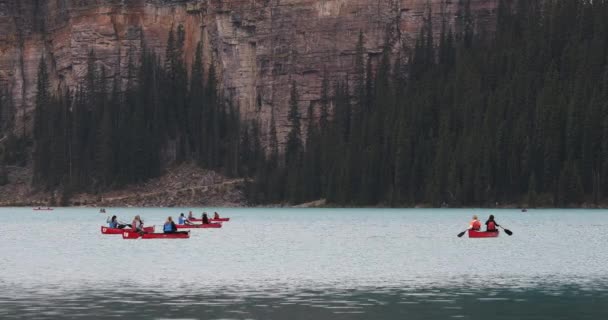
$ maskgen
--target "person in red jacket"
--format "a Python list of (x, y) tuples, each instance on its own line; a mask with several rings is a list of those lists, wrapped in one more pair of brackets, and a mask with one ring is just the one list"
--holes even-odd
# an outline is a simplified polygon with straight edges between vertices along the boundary
[(497, 227), (499, 227), (499, 225), (495, 222), (493, 214), (492, 216), (491, 214), (485, 224), (486, 226), (486, 232), (493, 232), (497, 231)]
[(476, 215), (474, 215), (469, 227), (469, 230), (479, 231), (481, 228), (481, 223)]

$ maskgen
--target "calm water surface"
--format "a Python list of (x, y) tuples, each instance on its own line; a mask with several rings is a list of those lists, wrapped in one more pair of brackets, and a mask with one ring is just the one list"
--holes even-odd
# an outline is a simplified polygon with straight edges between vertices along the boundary
[[(141, 214), (146, 223), (160, 225), (168, 215), (176, 216), (189, 209), (138, 209), (107, 208), (107, 214), (100, 214), (97, 209), (58, 208), (53, 211), (33, 211), (29, 208), (0, 208), (0, 319), (107, 319), (125, 317), (132, 319), (450, 319), (608, 319), (608, 210), (531, 210), (525, 214), (515, 210), (483, 210), (289, 209), (206, 209), (232, 218), (223, 228), (193, 230), (189, 240), (123, 240), (120, 235), (102, 235), (99, 230), (107, 215), (115, 214), (127, 222), (136, 214)], [(472, 239), (455, 237), (465, 228), (473, 212), (485, 219), (489, 213), (495, 214), (498, 222), (515, 232), (510, 238), (504, 233), (497, 239)]]

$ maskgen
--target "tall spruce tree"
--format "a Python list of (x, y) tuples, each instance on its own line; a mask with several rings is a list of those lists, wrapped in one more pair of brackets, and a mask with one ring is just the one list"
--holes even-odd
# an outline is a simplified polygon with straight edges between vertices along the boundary
[(34, 145), (33, 158), (34, 162), (33, 185), (45, 184), (48, 177), (49, 169), (49, 163), (46, 158), (49, 153), (50, 138), (47, 133), (49, 129), (48, 123), (48, 119), (51, 103), (50, 81), (45, 58), (43, 53), (41, 56), (38, 68), (35, 103), (33, 137), (35, 142)]
[(197, 46), (190, 79), (188, 115), (188, 130), (187, 135), (189, 138), (190, 147), (198, 160), (202, 159), (205, 147), (204, 140), (205, 132), (202, 131), (204, 123), (203, 121), (205, 104), (204, 100), (205, 96), (204, 92), (204, 73), (202, 57), (202, 44), (200, 41)]
[(302, 165), (302, 158), (303, 152), (301, 132), (300, 115), (298, 106), (299, 100), (295, 79), (291, 85), (291, 91), (289, 103), (288, 121), (289, 121), (290, 130), (288, 134), (285, 149), (285, 164), (287, 171), (288, 195), (290, 202), (297, 203), (302, 199), (302, 187), (301, 183)]

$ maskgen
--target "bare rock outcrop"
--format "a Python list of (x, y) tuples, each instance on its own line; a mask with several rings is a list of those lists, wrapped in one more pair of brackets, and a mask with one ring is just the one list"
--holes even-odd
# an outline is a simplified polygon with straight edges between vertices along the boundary
[[(359, 32), (364, 32), (367, 55), (373, 59), (382, 51), (388, 29), (394, 30), (389, 39), (394, 46), (412, 42), (423, 22), (428, 3), (433, 11), (433, 23), (438, 29), (443, 18), (452, 23), (459, 11), (458, 1), (436, 0), (126, 0), (19, 0), (0, 0), (0, 84), (7, 86), (12, 94), (15, 107), (15, 131), (31, 127), (37, 68), (41, 54), (47, 56), (50, 63), (52, 82), (55, 87), (74, 87), (85, 74), (87, 55), (90, 50), (95, 50), (100, 63), (106, 66), (110, 76), (124, 74), (128, 52), (138, 53), (144, 45), (162, 55), (169, 30), (180, 24), (184, 25), (187, 36), (185, 44), (186, 61), (191, 62), (198, 41), (203, 41), (205, 62), (217, 64), (223, 92), (237, 101), (244, 118), (261, 120), (262, 127), (267, 129), (272, 112), (276, 117), (279, 134), (283, 136), (287, 130), (286, 119), (289, 84), (293, 79), (298, 82), (302, 111), (319, 98), (321, 79), (324, 69), (335, 79), (344, 77), (354, 71), (354, 50)], [(498, 0), (471, 0), (473, 14), (490, 25)]]
[(229, 179), (215, 172), (202, 169), (194, 164), (184, 164), (169, 168), (162, 176), (143, 183), (126, 186), (109, 191), (96, 194), (84, 193), (73, 194), (69, 199), (62, 199), (64, 196), (60, 190), (48, 191), (37, 188), (31, 184), (31, 168), (15, 167), (8, 167), (9, 183), (0, 187), (0, 206), (54, 206), (59, 205), (82, 206), (111, 207), (171, 207), (175, 206), (192, 207), (214, 206), (239, 207), (247, 205), (242, 189), (244, 185), (243, 179)]
[(103, 207), (110, 206), (114, 207), (123, 206), (146, 207), (197, 206), (222, 206), (237, 207), (247, 205), (244, 196), (241, 190), (244, 183), (243, 179), (228, 179), (215, 172), (204, 170), (193, 164), (186, 164), (168, 169), (166, 173), (160, 177), (141, 184), (133, 185), (96, 195), (86, 194), (80, 194), (73, 196), (70, 200), (70, 205), (83, 206), (81, 205)]

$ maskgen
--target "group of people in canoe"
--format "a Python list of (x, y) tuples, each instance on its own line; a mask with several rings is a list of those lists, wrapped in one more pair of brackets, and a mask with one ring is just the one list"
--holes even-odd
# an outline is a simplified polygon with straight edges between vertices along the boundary
[[(140, 216), (141, 215), (136, 215), (130, 225), (119, 221), (116, 215), (114, 215), (109, 219), (107, 221), (109, 228), (117, 228), (119, 229), (130, 228), (134, 231), (141, 233), (144, 233), (144, 223)], [(163, 225), (163, 233), (188, 233), (184, 232), (177, 231), (177, 224), (173, 221), (173, 217), (169, 216)], [(193, 224), (192, 221), (196, 221), (191, 210), (186, 218), (184, 214), (185, 213), (181, 213), (178, 219), (178, 224), (180, 225)], [(211, 224), (210, 220), (206, 212), (203, 212), (201, 219), (202, 224)], [(214, 212), (214, 219), (220, 219), (219, 213)]]
[[(496, 228), (501, 226), (497, 224), (495, 220), (494, 215), (490, 215), (488, 219), (485, 223), (486, 228), (485, 232), (495, 232), (499, 230)], [(472, 221), (470, 223), (468, 230), (479, 231), (481, 231), (481, 221), (479, 220), (477, 215), (473, 215)]]
[[(192, 213), (192, 211), (190, 211), (187, 217), (182, 212), (180, 215), (178, 219), (178, 224), (183, 225), (193, 224), (193, 221), (199, 221), (203, 223), (201, 224), (210, 224), (211, 222), (206, 212), (203, 212), (200, 220), (195, 218)], [(214, 215), (213, 219), (220, 219), (219, 213), (215, 212), (214, 211)]]
[(143, 229), (143, 221), (139, 215), (136, 215), (133, 220), (130, 224), (125, 223), (118, 220), (116, 215), (114, 215), (109, 219), (107, 221), (109, 229), (110, 228), (114, 228), (123, 229), (127, 227), (133, 229), (137, 231), (142, 231)]

